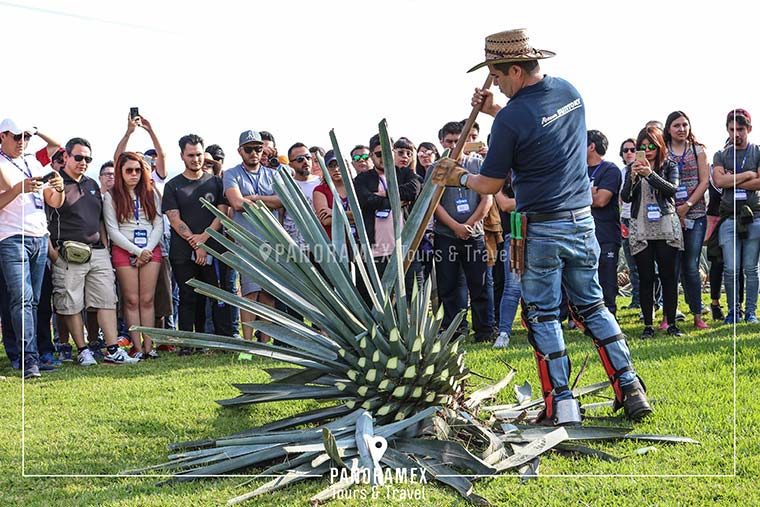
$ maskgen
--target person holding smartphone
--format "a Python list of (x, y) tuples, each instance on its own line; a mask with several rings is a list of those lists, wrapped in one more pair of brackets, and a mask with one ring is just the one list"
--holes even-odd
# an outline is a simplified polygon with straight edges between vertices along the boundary
[[(160, 212), (160, 199), (151, 179), (149, 166), (140, 155), (129, 151), (120, 153), (114, 169), (115, 174), (113, 188), (104, 194), (104, 215), (107, 232), (112, 244), (112, 261), (121, 290), (124, 317), (128, 326), (153, 326), (155, 319), (154, 297), (162, 259), (160, 244), (163, 234), (163, 218)], [(154, 358), (158, 357), (149, 336), (136, 332), (129, 332), (133, 343), (132, 356), (138, 359)]]
[[(0, 276), (4, 281), (7, 289), (4, 293), (9, 319), (3, 319), (3, 338), (8, 356), (13, 366), (23, 370), (24, 379), (40, 377), (40, 367), (48, 371), (55, 371), (54, 367), (46, 367), (42, 364), (38, 348), (36, 329), (37, 310), (47, 256), (48, 236), (45, 206), (56, 209), (61, 207), (65, 199), (63, 191), (63, 179), (56, 172), (43, 182), (49, 170), (45, 170), (34, 155), (25, 153), (29, 143), (36, 133), (36, 128), (21, 126), (11, 119), (4, 119), (0, 124), (0, 259)], [(15, 331), (15, 340), (10, 340)]]
[(640, 300), (644, 321), (644, 327), (641, 338), (650, 338), (654, 336), (652, 321), (652, 309), (654, 301), (655, 261), (658, 265), (663, 294), (663, 303), (668, 335), (679, 336), (683, 334), (676, 324), (677, 288), (675, 261), (679, 251), (683, 251), (683, 237), (679, 217), (676, 213), (675, 196), (680, 183), (677, 164), (668, 158), (662, 131), (655, 127), (646, 127), (640, 131), (636, 142), (637, 150), (635, 160), (628, 169), (621, 193), (622, 201), (631, 203), (631, 216), (629, 232), (629, 246), (636, 263), (640, 281)]

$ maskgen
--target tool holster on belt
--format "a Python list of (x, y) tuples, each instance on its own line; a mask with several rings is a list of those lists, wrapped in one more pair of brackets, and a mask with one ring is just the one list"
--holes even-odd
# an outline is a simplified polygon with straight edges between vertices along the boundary
[(510, 270), (518, 275), (524, 274), (525, 258), (525, 240), (527, 233), (527, 226), (528, 222), (527, 217), (518, 212), (514, 211), (510, 214), (511, 226), (510, 253)]

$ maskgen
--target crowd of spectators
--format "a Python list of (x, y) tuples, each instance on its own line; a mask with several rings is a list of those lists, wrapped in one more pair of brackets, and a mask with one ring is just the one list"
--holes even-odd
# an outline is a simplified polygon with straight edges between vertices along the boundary
[[(131, 114), (111, 161), (100, 166), (97, 180), (91, 177), (92, 147), (84, 137), (73, 137), (64, 145), (37, 129), (5, 118), (0, 125), (0, 316), (3, 344), (10, 363), (29, 379), (71, 360), (85, 367), (101, 361), (127, 365), (175, 351), (172, 347), (154, 347), (149, 335), (127, 330), (133, 326), (173, 328), (267, 341), (271, 338), (240, 323), (253, 321), (254, 315), (195, 292), (187, 280), (197, 279), (265, 305), (294, 313), (257, 283), (210, 255), (206, 248), (225, 252), (207, 231), (222, 231), (222, 222), (200, 202), (202, 198), (239, 225), (261, 236), (243, 215), (245, 203), (263, 202), (306, 255), (313, 255), (278, 196), (275, 183), (279, 171), (288, 170), (329, 236), (331, 232), (333, 203), (337, 197), (348, 211), (346, 187), (334, 151), (297, 142), (281, 153), (271, 132), (248, 130), (239, 134), (236, 165), (228, 163), (223, 150), (190, 133), (177, 141), (184, 168), (176, 177), (167, 178), (166, 153), (149, 119)], [(684, 315), (676, 309), (681, 291), (696, 329), (708, 328), (704, 314), (721, 323), (756, 322), (760, 244), (760, 149), (747, 140), (752, 128), (750, 113), (738, 108), (726, 116), (728, 139), (709, 162), (706, 147), (695, 138), (688, 115), (676, 110), (663, 122), (649, 122), (620, 144), (621, 166), (606, 158), (610, 142), (600, 130), (588, 130), (586, 150), (596, 237), (599, 246), (598, 275), (608, 310), (618, 314), (619, 271), (625, 271), (633, 291), (627, 309), (639, 309), (643, 338), (655, 337), (655, 313), (662, 307), (661, 330), (672, 336), (682, 336)], [(499, 193), (484, 196), (466, 188), (446, 187), (407, 274), (407, 282), (433, 280), (447, 326), (462, 309), (470, 310), (471, 322), (463, 321), (461, 331), (501, 349), (509, 344), (521, 290), (509, 266), (510, 213), (516, 206), (509, 179)], [(465, 134), (463, 121), (450, 121), (438, 131), (438, 143), (398, 138), (393, 144), (393, 167), (385, 167), (378, 135), (350, 150), (350, 169), (377, 271), (382, 274), (394, 249), (393, 221), (385, 172), (396, 171), (404, 221), (443, 150), (453, 148), (464, 134), (468, 141), (459, 164), (476, 175), (488, 150), (477, 125)], [(127, 149), (135, 130), (145, 129), (153, 146), (142, 152)], [(701, 261), (705, 250), (709, 261), (710, 305), (703, 305)], [(34, 154), (27, 151), (34, 135), (46, 144)], [(720, 304), (721, 284), (726, 288), (727, 313)], [(369, 302), (368, 289), (358, 280), (358, 291)], [(323, 175), (315, 156), (323, 156), (327, 172)], [(176, 352), (186, 356), (196, 351), (184, 347)]]

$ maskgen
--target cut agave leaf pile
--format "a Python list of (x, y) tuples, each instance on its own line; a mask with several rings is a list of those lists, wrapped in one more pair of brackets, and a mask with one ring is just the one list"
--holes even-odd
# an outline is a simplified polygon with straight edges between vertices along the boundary
[[(209, 253), (252, 280), (305, 318), (311, 326), (288, 314), (196, 280), (188, 282), (197, 292), (254, 314), (259, 320), (243, 323), (274, 338), (274, 343), (258, 343), (219, 335), (150, 328), (133, 328), (148, 333), (156, 342), (245, 353), (286, 362), (291, 366), (267, 369), (272, 381), (265, 384), (233, 384), (241, 393), (235, 398), (217, 401), (225, 407), (292, 400), (319, 400), (323, 406), (225, 437), (172, 444), (168, 462), (125, 474), (168, 472), (172, 483), (233, 472), (256, 474), (275, 478), (228, 503), (239, 503), (310, 478), (328, 477), (338, 468), (347, 476), (311, 498), (312, 504), (331, 500), (362, 481), (351, 470), (415, 470), (452, 488), (473, 503), (487, 505), (489, 501), (473, 493), (472, 477), (495, 475), (513, 469), (527, 478), (538, 475), (538, 457), (549, 449), (594, 453), (581, 445), (562, 444), (584, 436), (564, 430), (531, 431), (514, 425), (506, 434), (475, 416), (481, 408), (499, 420), (498, 407), (482, 407), (482, 402), (491, 399), (514, 379), (514, 369), (503, 379), (466, 396), (465, 389), (468, 376), (462, 337), (457, 331), (465, 313), (460, 313), (446, 329), (442, 328), (443, 308), (431, 309), (431, 285), (405, 287), (403, 267), (417, 230), (426, 227), (423, 218), (435, 195), (431, 181), (426, 182), (410, 213), (404, 219), (395, 170), (386, 172), (388, 195), (392, 212), (395, 249), (381, 277), (367, 252), (371, 251), (357, 195), (334, 134), (329, 133), (347, 193), (348, 208), (355, 219), (356, 238), (340, 198), (334, 198), (332, 236), (331, 240), (285, 167), (279, 168), (276, 190), (313, 255), (304, 254), (266, 206), (246, 204), (244, 217), (261, 234), (257, 236), (204, 203), (223, 222), (225, 233), (208, 231), (226, 250)], [(531, 401), (530, 385), (519, 388), (517, 405), (499, 407), (524, 415), (526, 408), (538, 408), (543, 400)], [(379, 125), (384, 167), (393, 167), (393, 154), (384, 120)], [(385, 438), (388, 446), (377, 463), (369, 443)], [(369, 288), (371, 302), (366, 304), (355, 287), (359, 281)], [(629, 435), (626, 428), (620, 438), (653, 439), (651, 435)], [(575, 394), (582, 395), (598, 391), (593, 385)], [(324, 174), (329, 174), (321, 157), (317, 158)], [(336, 195), (331, 179), (325, 181)]]

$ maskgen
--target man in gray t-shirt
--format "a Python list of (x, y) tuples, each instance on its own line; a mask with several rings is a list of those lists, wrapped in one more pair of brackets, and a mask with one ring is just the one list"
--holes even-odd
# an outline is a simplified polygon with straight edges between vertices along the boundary
[[(472, 316), (472, 326), (476, 341), (488, 341), (494, 339), (494, 318), (493, 297), (487, 284), (487, 253), (484, 239), (483, 218), (487, 215), (492, 202), (492, 196), (482, 196), (472, 190), (462, 187), (446, 187), (435, 211), (434, 246), (436, 261), (436, 279), (440, 298), (444, 308), (443, 327), (448, 326), (460, 310), (467, 308), (467, 295), (468, 291)], [(462, 123), (449, 121), (441, 130), (441, 144), (445, 147), (454, 146), (462, 132)], [(461, 160), (460, 164), (473, 174), (478, 174), (483, 160), (479, 155), (473, 154)], [(460, 272), (465, 274), (467, 292), (459, 286)]]
[[(243, 160), (240, 165), (224, 171), (223, 176), (225, 197), (233, 211), (233, 221), (260, 237), (260, 233), (247, 221), (243, 215), (245, 203), (254, 203), (260, 201), (272, 210), (281, 208), (282, 204), (279, 198), (275, 194), (274, 187), (275, 171), (265, 166), (260, 163), (263, 147), (261, 136), (257, 131), (248, 130), (240, 134), (238, 152)], [(270, 306), (274, 306), (274, 297), (262, 290), (261, 286), (241, 272), (241, 294), (246, 298)], [(253, 320), (255, 316), (241, 309), (241, 322), (248, 322)], [(244, 339), (252, 340), (253, 330), (247, 326), (243, 326)], [(269, 337), (262, 335), (261, 341), (268, 341)]]

